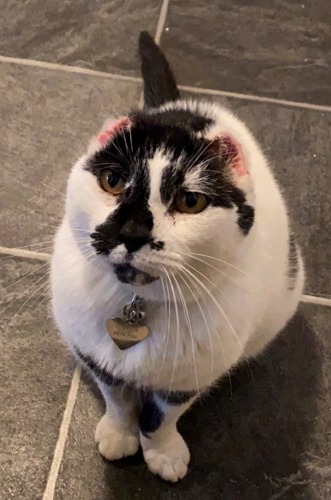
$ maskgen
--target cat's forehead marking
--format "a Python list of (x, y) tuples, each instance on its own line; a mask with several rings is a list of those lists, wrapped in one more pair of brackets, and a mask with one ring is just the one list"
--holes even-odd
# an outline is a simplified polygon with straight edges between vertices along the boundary
[(203, 169), (200, 165), (195, 168), (188, 171), (185, 174), (183, 185), (183, 188), (189, 191), (197, 192), (201, 191), (202, 186), (201, 183), (201, 178), (203, 170)]
[(148, 162), (150, 181), (150, 201), (160, 201), (160, 189), (163, 171), (169, 164), (171, 160), (171, 156), (163, 149), (157, 149), (154, 155)]

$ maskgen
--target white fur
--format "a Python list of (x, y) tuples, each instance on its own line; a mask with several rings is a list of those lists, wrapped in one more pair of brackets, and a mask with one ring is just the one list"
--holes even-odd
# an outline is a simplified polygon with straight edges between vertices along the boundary
[[(117, 207), (114, 198), (100, 189), (94, 176), (83, 169), (87, 156), (82, 157), (74, 167), (69, 178), (65, 216), (56, 238), (51, 272), (54, 314), (61, 332), (70, 347), (77, 346), (82, 353), (90, 355), (114, 375), (139, 385), (159, 389), (202, 391), (241, 360), (259, 353), (284, 326), (295, 311), (302, 292), (304, 273), (301, 260), (294, 290), (288, 287), (288, 257), (289, 223), (284, 201), (266, 160), (256, 142), (244, 124), (226, 109), (206, 103), (180, 102), (165, 106), (192, 109), (215, 119), (216, 123), (205, 136), (211, 139), (222, 133), (233, 135), (241, 146), (249, 174), (237, 179), (238, 186), (245, 191), (249, 203), (255, 207), (255, 223), (247, 236), (242, 235), (236, 222), (236, 210), (211, 207), (196, 215), (180, 214), (170, 217), (161, 203), (158, 189), (162, 172), (167, 164), (167, 156), (159, 150), (150, 162), (151, 192), (150, 207), (154, 217), (153, 236), (165, 242), (165, 250), (160, 252), (144, 247), (135, 254), (133, 266), (159, 276), (163, 266), (169, 275), (175, 274), (188, 308), (189, 322), (183, 308), (177, 285), (173, 279), (163, 288), (160, 279), (149, 285), (134, 288), (118, 282), (109, 265), (108, 257), (96, 256), (90, 246), (89, 235)], [(123, 306), (131, 300), (133, 290), (148, 301), (148, 323), (152, 332), (144, 341), (125, 351), (120, 351), (108, 335), (105, 321), (113, 316), (121, 315)], [(164, 435), (155, 452), (154, 440), (148, 444), (142, 439), (146, 460), (151, 470), (170, 480), (175, 480), (185, 475), (188, 457), (182, 446), (175, 457), (170, 457), (163, 470), (157, 457), (167, 452), (167, 439)], [(109, 259), (113, 262), (120, 262), (125, 252), (123, 245)], [(163, 290), (170, 292), (171, 308), (169, 319)], [(192, 273), (205, 284), (197, 289), (192, 282)], [(186, 266), (187, 273), (182, 279), (178, 271), (181, 265)], [(191, 173), (186, 182), (197, 185), (197, 178)], [(169, 437), (177, 440), (174, 427), (169, 428)], [(178, 331), (174, 295), (176, 295), (179, 320)], [(106, 435), (103, 423), (99, 428), (99, 436)], [(188, 256), (192, 252), (210, 257)], [(104, 452), (105, 456), (113, 457), (113, 452)], [(190, 288), (199, 299), (196, 303)], [(90, 256), (83, 257), (90, 250)], [(199, 259), (209, 263), (204, 265)], [(182, 463), (179, 458), (184, 453)]]
[(118, 388), (114, 391), (112, 391), (100, 381), (96, 380), (99, 387), (104, 396), (107, 403), (107, 409), (106, 414), (102, 417), (97, 426), (95, 434), (95, 440), (98, 445), (99, 453), (109, 460), (114, 460), (135, 454), (139, 448), (139, 430), (136, 415), (136, 402), (130, 393), (131, 391), (126, 389)]
[(187, 446), (181, 435), (180, 435), (175, 426), (163, 428), (161, 432), (157, 432), (157, 437), (153, 435), (152, 439), (141, 436), (141, 442), (145, 460), (150, 470), (155, 474), (159, 475), (164, 479), (172, 482), (176, 482), (181, 479), (186, 475), (189, 461), (190, 459), (190, 454)]

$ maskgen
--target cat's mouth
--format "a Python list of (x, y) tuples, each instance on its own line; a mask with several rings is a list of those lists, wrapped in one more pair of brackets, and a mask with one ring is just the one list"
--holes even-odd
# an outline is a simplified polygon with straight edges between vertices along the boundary
[(158, 279), (158, 278), (144, 271), (142, 271), (136, 268), (129, 263), (124, 263), (120, 264), (112, 264), (115, 273), (119, 281), (123, 282), (122, 283), (140, 286), (149, 284)]

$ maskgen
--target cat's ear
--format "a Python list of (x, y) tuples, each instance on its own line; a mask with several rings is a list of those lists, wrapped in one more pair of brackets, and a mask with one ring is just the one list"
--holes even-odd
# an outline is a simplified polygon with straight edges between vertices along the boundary
[(89, 154), (93, 153), (103, 147), (117, 134), (127, 129), (131, 126), (130, 118), (126, 117), (122, 117), (117, 119), (107, 119), (104, 123), (98, 135), (94, 137), (90, 143), (88, 150)]
[(215, 137), (213, 147), (216, 147), (218, 152), (222, 158), (225, 162), (226, 168), (230, 176), (231, 176), (235, 183), (239, 183), (241, 184), (249, 181), (249, 171), (246, 158), (245, 157), (241, 145), (234, 137), (227, 133), (223, 133)]
[(113, 138), (117, 134), (129, 128), (131, 124), (130, 118), (126, 117), (122, 117), (116, 120), (106, 120), (102, 129), (102, 130), (98, 136), (98, 141), (102, 147)]

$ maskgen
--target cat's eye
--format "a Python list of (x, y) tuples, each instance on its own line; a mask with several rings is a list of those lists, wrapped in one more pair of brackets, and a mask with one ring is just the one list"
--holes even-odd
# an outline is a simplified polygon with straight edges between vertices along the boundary
[(174, 206), (176, 210), (182, 213), (195, 214), (200, 212), (204, 210), (208, 205), (208, 201), (205, 195), (200, 193), (190, 192), (182, 192), (176, 197)]
[(101, 172), (99, 179), (100, 185), (104, 191), (108, 192), (113, 195), (119, 195), (124, 191), (125, 187), (125, 183), (121, 176), (117, 173), (110, 170), (105, 170)]

